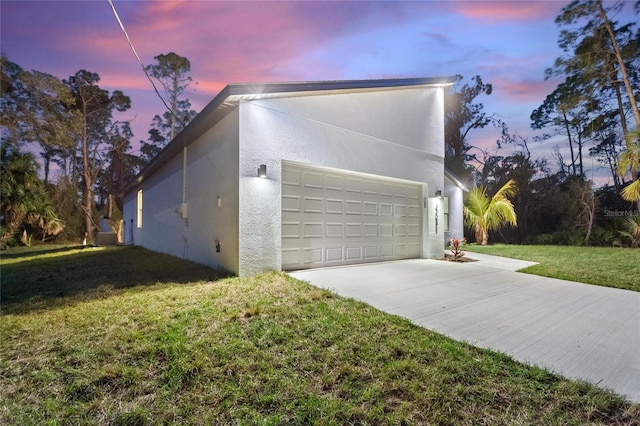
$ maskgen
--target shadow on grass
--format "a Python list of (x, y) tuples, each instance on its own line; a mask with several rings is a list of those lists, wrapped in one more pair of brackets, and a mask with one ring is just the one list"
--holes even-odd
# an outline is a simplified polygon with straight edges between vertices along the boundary
[(64, 305), (73, 302), (64, 298), (82, 301), (107, 297), (123, 289), (169, 283), (185, 284), (201, 281), (214, 281), (229, 275), (192, 262), (167, 255), (154, 252), (138, 247), (120, 247), (100, 248), (76, 247), (41, 249), (3, 255), (0, 294), (0, 302), (4, 313), (20, 313), (32, 310)]
[(37, 249), (33, 248), (26, 248), (21, 247), (16, 249), (16, 248), (2, 252), (1, 257), (4, 259), (18, 259), (28, 257), (32, 257), (41, 255), (68, 252), (74, 250), (86, 249), (91, 248), (80, 245), (73, 246), (63, 246), (51, 248), (46, 248), (46, 246), (40, 246)]

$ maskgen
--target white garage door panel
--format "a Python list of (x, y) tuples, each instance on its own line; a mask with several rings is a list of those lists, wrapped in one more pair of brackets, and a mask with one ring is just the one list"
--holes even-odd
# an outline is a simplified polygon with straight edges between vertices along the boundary
[(422, 212), (420, 201), (422, 197), (421, 185), (393, 181), (294, 165), (284, 164), (282, 172), (282, 268), (287, 270), (419, 257), (420, 251)]

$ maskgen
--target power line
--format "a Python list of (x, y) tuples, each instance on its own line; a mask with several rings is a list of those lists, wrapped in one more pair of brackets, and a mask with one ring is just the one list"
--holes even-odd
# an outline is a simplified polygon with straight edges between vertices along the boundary
[(112, 0), (108, 0), (115, 17), (121, 28), (125, 36), (128, 43), (141, 66), (143, 71), (153, 87), (156, 93), (166, 108), (175, 118), (179, 120), (179, 119), (172, 110), (167, 104), (164, 99), (159, 92), (156, 86), (143, 63), (136, 50), (116, 10)]

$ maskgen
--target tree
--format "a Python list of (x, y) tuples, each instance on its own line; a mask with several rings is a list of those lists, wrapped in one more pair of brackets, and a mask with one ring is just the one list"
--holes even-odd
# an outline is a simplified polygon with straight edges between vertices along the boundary
[(61, 233), (56, 236), (63, 241), (75, 241), (82, 240), (85, 230), (82, 216), (79, 209), (79, 189), (78, 182), (73, 181), (70, 175), (59, 176), (55, 183), (47, 185), (56, 214), (65, 225)]
[(3, 145), (19, 145), (20, 143), (18, 132), (20, 112), (20, 104), (24, 101), (25, 91), (20, 77), (24, 71), (20, 66), (8, 60), (3, 53), (0, 57), (1, 72), (0, 79), (0, 126), (2, 126), (2, 139)]
[(123, 206), (122, 193), (127, 183), (133, 179), (140, 165), (140, 159), (131, 153), (131, 146), (130, 141), (132, 137), (132, 133), (129, 122), (125, 122), (115, 127), (109, 141), (109, 147), (106, 157), (106, 161), (107, 165), (100, 177), (100, 188), (107, 198), (107, 216), (111, 218), (113, 215), (113, 203), (122, 212)]
[(189, 99), (180, 99), (180, 97), (192, 82), (191, 73), (191, 62), (186, 58), (171, 52), (167, 54), (160, 54), (154, 58), (158, 63), (146, 67), (147, 72), (161, 83), (165, 94), (163, 101), (168, 110), (161, 115), (154, 116), (152, 123), (153, 128), (149, 132), (148, 142), (142, 142), (142, 148), (143, 158), (148, 162), (156, 156), (158, 152), (171, 141), (196, 115), (195, 111), (191, 110), (191, 105)]
[(576, 231), (581, 230), (585, 232), (584, 245), (590, 245), (590, 239), (595, 223), (596, 201), (591, 182), (583, 182), (582, 185), (577, 186), (576, 209), (578, 212), (573, 228)]
[(624, 176), (628, 170), (630, 171), (633, 179), (631, 183), (621, 191), (621, 196), (627, 201), (632, 202), (636, 202), (639, 210), (640, 210), (640, 128), (634, 131), (630, 136), (630, 138), (635, 138), (636, 142), (629, 143), (626, 150), (620, 155), (618, 168), (620, 176)]
[(17, 147), (9, 147), (3, 144), (0, 148), (1, 161), (0, 166), (0, 213), (3, 221), (0, 239), (0, 247), (5, 247), (7, 243), (15, 237), (25, 226), (30, 225), (44, 236), (51, 235), (55, 236), (63, 230), (63, 225), (55, 213), (44, 185), (38, 177), (38, 165), (31, 153), (20, 152)]
[(598, 162), (606, 165), (609, 169), (614, 183), (614, 187), (619, 191), (624, 183), (624, 176), (619, 175), (619, 159), (622, 146), (620, 139), (613, 133), (609, 133), (601, 136), (598, 144), (588, 150), (592, 157), (595, 157)]
[[(171, 122), (174, 117), (171, 112), (167, 111), (160, 115), (153, 116), (152, 127), (149, 131), (149, 136), (147, 142), (141, 141), (141, 157), (144, 162), (148, 164), (168, 143), (172, 139), (171, 134)], [(186, 124), (177, 128), (178, 132), (180, 131), (197, 115), (195, 111), (191, 109), (191, 105), (189, 99), (177, 101), (178, 108), (177, 115), (181, 122)]]
[(130, 107), (130, 99), (120, 91), (115, 91), (110, 95), (108, 91), (101, 89), (97, 84), (100, 79), (98, 74), (84, 70), (80, 70), (65, 83), (69, 85), (76, 98), (76, 106), (81, 118), (81, 124), (77, 136), (79, 144), (81, 162), (80, 167), (82, 187), (82, 194), (81, 209), (84, 222), (85, 234), (90, 242), (93, 238), (93, 230), (96, 226), (93, 221), (94, 203), (94, 186), (104, 162), (101, 156), (101, 148), (109, 139), (109, 135), (112, 130), (112, 114), (114, 110), (124, 111)]
[(517, 226), (517, 217), (512, 202), (508, 199), (514, 195), (517, 187), (513, 179), (508, 181), (491, 197), (488, 196), (485, 187), (478, 187), (474, 188), (469, 192), (467, 200), (463, 209), (465, 224), (474, 229), (476, 242), (482, 245), (487, 245), (489, 238), (489, 232), (498, 229), (507, 224), (513, 226)]
[(67, 167), (74, 155), (75, 137), (80, 123), (78, 114), (74, 106), (75, 98), (69, 87), (56, 77), (39, 71), (25, 71), (17, 65), (2, 56), (2, 120), (4, 142), (20, 145), (27, 143), (37, 144), (42, 149), (41, 154), (43, 160), (45, 184), (49, 179), (51, 162), (60, 165), (63, 173), (67, 172)]
[[(624, 228), (618, 232), (622, 238), (622, 241), (628, 242), (629, 246), (633, 248), (640, 248), (640, 216), (632, 216), (626, 218), (624, 224)], [(618, 243), (622, 245), (619, 241)]]
[(482, 180), (489, 193), (499, 189), (501, 183), (511, 179), (515, 181), (515, 191), (519, 196), (513, 200), (514, 210), (519, 219), (517, 228), (505, 230), (497, 229), (503, 240), (522, 242), (538, 231), (540, 224), (537, 220), (540, 212), (540, 198), (544, 197), (545, 193), (541, 191), (542, 187), (535, 182), (548, 173), (546, 159), (542, 158), (532, 159), (529, 144), (529, 139), (521, 136), (516, 132), (512, 133), (505, 128), (498, 144), (499, 149), (508, 144), (514, 148), (514, 152), (506, 156), (494, 156), (499, 161), (486, 161), (482, 170)]
[[(3, 146), (19, 149), (26, 143), (38, 144), (42, 150), (44, 168), (45, 188), (52, 193), (52, 199), (68, 224), (65, 238), (75, 238), (85, 234), (91, 242), (95, 226), (96, 195), (107, 194), (104, 199), (118, 203), (116, 195), (124, 185), (124, 181), (139, 167), (139, 162), (128, 152), (130, 148), (129, 141), (132, 136), (128, 123), (113, 122), (113, 111), (123, 111), (129, 108), (131, 100), (120, 91), (109, 92), (98, 87), (99, 78), (97, 74), (82, 70), (62, 82), (55, 77), (39, 71), (27, 72), (2, 56), (2, 69), (1, 118)], [(48, 185), (50, 163), (57, 163), (62, 171), (55, 184)]]
[[(622, 194), (625, 199), (636, 202), (640, 205), (640, 177), (636, 178), (640, 171), (637, 167), (638, 163), (635, 159), (638, 155), (640, 141), (637, 133), (629, 132), (625, 114), (625, 104), (619, 85), (624, 84), (626, 96), (626, 104), (630, 109), (635, 120), (636, 128), (640, 128), (640, 113), (636, 94), (639, 90), (640, 48), (640, 32), (633, 33), (634, 23), (619, 26), (617, 22), (612, 22), (608, 16), (614, 15), (623, 7), (623, 3), (617, 2), (608, 8), (604, 7), (602, 0), (575, 0), (561, 10), (560, 14), (556, 19), (556, 23), (564, 27), (560, 33), (559, 45), (568, 55), (557, 59), (553, 72), (568, 75), (583, 75), (583, 81), (591, 81), (595, 89), (603, 92), (614, 91), (624, 140), (626, 144), (626, 151), (622, 153), (619, 160), (621, 177), (629, 170), (634, 181), (630, 186), (624, 189)], [(636, 3), (636, 14), (640, 8)]]
[[(475, 99), (482, 94), (491, 95), (493, 88), (491, 84), (484, 83), (480, 76), (476, 76), (471, 79), (471, 83), (463, 85), (460, 89), (449, 94), (445, 99), (445, 160), (448, 168), (461, 177), (470, 174), (465, 163), (476, 159), (474, 154), (468, 152), (474, 148), (469, 142), (468, 137), (471, 130), (483, 128), (490, 124), (497, 126), (503, 125), (495, 116), (486, 114), (483, 103), (474, 103)], [(464, 78), (460, 75), (456, 75), (456, 85)]]
[(103, 216), (109, 219), (111, 227), (118, 235), (118, 241), (122, 243), (123, 221), (123, 194), (126, 184), (132, 180), (139, 169), (140, 163), (140, 158), (131, 153), (131, 148), (130, 141), (132, 134), (129, 123), (125, 122), (117, 126), (110, 140), (110, 147), (107, 153), (106, 158), (108, 166), (103, 171), (99, 180), (100, 195), (104, 197), (102, 205), (104, 211)]
[(43, 150), (41, 154), (44, 161), (44, 182), (48, 183), (51, 162), (55, 156), (60, 155), (65, 159), (72, 155), (75, 144), (75, 135), (78, 131), (80, 117), (74, 107), (75, 99), (69, 87), (65, 85), (57, 78), (49, 74), (37, 71), (25, 72), (22, 77), (27, 95), (23, 107), (25, 111), (21, 118), (20, 134), (23, 141), (37, 142)]
[[(621, 48), (618, 42), (616, 32), (612, 23), (608, 17), (608, 12), (603, 6), (602, 0), (596, 0), (595, 3), (598, 15), (600, 18), (610, 38), (611, 43), (611, 47), (614, 53), (621, 75), (622, 81), (625, 87), (633, 114), (636, 122), (636, 126), (640, 128), (640, 112), (636, 98), (633, 85), (632, 85), (626, 62), (628, 60), (623, 53)], [(636, 45), (635, 50), (631, 50), (637, 61), (638, 51), (638, 45), (637, 47), (638, 38), (637, 37), (634, 43)]]
[(561, 10), (560, 14), (556, 19), (556, 24), (566, 27), (561, 30), (559, 41), (559, 46), (570, 55), (556, 60), (556, 70), (570, 75), (579, 70), (595, 81), (599, 87), (604, 88), (616, 87), (620, 82), (624, 85), (630, 107), (638, 127), (640, 127), (640, 112), (638, 108), (635, 92), (637, 88), (633, 80), (638, 77), (629, 72), (629, 66), (637, 70), (639, 58), (638, 34), (634, 36), (632, 30), (634, 23), (625, 25), (620, 27), (609, 19), (609, 14), (616, 14), (623, 6), (623, 2), (616, 2), (610, 7), (605, 9), (601, 0), (575, 0)]
[(542, 105), (531, 113), (530, 117), (532, 121), (531, 127), (536, 130), (548, 127), (555, 127), (558, 131), (550, 133), (545, 133), (540, 139), (545, 140), (558, 135), (562, 135), (567, 137), (571, 156), (570, 169), (573, 175), (584, 175), (583, 157), (582, 153), (585, 140), (590, 128), (590, 122), (594, 120), (591, 112), (594, 100), (584, 95), (586, 91), (581, 76), (569, 76), (563, 83), (559, 84), (552, 94), (548, 95)]

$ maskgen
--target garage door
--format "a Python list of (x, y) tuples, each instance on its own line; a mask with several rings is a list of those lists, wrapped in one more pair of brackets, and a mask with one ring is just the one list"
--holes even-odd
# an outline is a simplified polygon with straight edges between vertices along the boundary
[(282, 268), (288, 270), (412, 258), (420, 257), (422, 212), (421, 206), (422, 190), (421, 185), (291, 164), (283, 164), (282, 175)]

